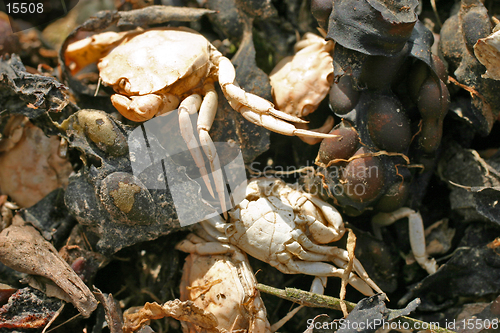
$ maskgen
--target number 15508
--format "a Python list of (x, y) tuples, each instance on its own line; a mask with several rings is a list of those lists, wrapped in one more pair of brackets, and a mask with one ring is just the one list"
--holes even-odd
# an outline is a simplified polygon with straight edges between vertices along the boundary
[(6, 4), (7, 10), (7, 14), (26, 14), (43, 13), (44, 8), (43, 7), (43, 3), (8, 3)]

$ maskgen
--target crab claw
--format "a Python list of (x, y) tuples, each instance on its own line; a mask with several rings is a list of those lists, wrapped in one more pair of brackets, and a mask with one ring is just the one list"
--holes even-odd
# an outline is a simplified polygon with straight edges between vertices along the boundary
[(204, 96), (203, 101), (200, 107), (199, 116), (197, 123), (197, 128), (201, 145), (209, 161), (216, 189), (224, 218), (228, 219), (226, 201), (226, 187), (219, 158), (214, 144), (209, 134), (210, 129), (214, 120), (217, 111), (218, 97), (213, 84), (208, 83), (203, 86), (205, 96)]
[(157, 114), (161, 114), (175, 109), (179, 104), (179, 99), (169, 93), (162, 96), (154, 94), (150, 94), (141, 96), (131, 96), (130, 98), (124, 95), (115, 94), (111, 96), (111, 101), (116, 109), (125, 117), (130, 120), (137, 122), (142, 122), (151, 119)]
[(241, 104), (235, 107), (232, 105), (237, 111), (241, 113), (244, 118), (255, 124), (263, 127), (277, 133), (289, 136), (296, 136), (312, 138), (334, 138), (339, 136), (337, 135), (324, 133), (301, 129), (298, 128), (292, 124), (277, 118), (268, 114), (260, 113), (255, 111), (244, 105)]
[(219, 69), (218, 80), (222, 90), (232, 108), (241, 113), (244, 118), (257, 125), (262, 126), (274, 132), (289, 136), (299, 136), (315, 138), (333, 138), (337, 135), (323, 133), (300, 129), (289, 123), (287, 121), (299, 123), (305, 123), (302, 119), (296, 117), (275, 109), (273, 104), (265, 99), (250, 93), (246, 92), (238, 86), (235, 80), (236, 75), (234, 67), (230, 60), (220, 54), (215, 56)]
[[(330, 133), (333, 128), (334, 124), (334, 119), (332, 116), (328, 116), (328, 117), (325, 121), (325, 122), (321, 127), (313, 129), (309, 129), (310, 131), (322, 133)], [(310, 145), (319, 144), (322, 140), (322, 138), (315, 138), (299, 136), (300, 139), (306, 143)], [(299, 124), (296, 126), (300, 129), (303, 125), (305, 129), (308, 129), (306, 124)]]
[(282, 111), (277, 110), (273, 108), (274, 109), (268, 109), (268, 111), (269, 113), (277, 118), (291, 122), (298, 123), (308, 123), (308, 121), (302, 119), (292, 115), (286, 113)]
[(316, 220), (309, 226), (309, 228), (315, 241), (321, 244), (326, 244), (331, 242), (338, 241), (345, 234), (345, 229), (342, 217), (338, 211), (334, 207), (323, 201), (311, 195), (308, 195), (308, 199), (318, 208), (320, 209), (325, 218), (328, 225), (326, 225)]
[(90, 64), (97, 62), (113, 48), (120, 43), (127, 37), (138, 33), (134, 31), (119, 32), (121, 33), (111, 32), (106, 32), (94, 35), (78, 41), (69, 44), (65, 51), (65, 62), (70, 68), (71, 74), (73, 75)]

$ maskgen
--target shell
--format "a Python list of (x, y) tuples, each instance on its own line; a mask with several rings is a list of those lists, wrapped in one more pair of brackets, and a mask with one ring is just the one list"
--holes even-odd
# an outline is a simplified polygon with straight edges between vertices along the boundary
[[(233, 244), (248, 254), (258, 259), (269, 263), (279, 270), (285, 273), (292, 273), (286, 266), (279, 262), (278, 256), (288, 252), (286, 245), (295, 241), (292, 235), (293, 231), (299, 229), (317, 244), (324, 244), (339, 240), (345, 231), (341, 216), (333, 207), (334, 214), (325, 215), (321, 208), (315, 205), (312, 196), (288, 185), (279, 179), (269, 178), (259, 178), (248, 183), (246, 193), (246, 199), (235, 206), (235, 210), (230, 212), (232, 227), (230, 239)], [(308, 219), (314, 219), (314, 223), (308, 223)], [(324, 228), (319, 228), (320, 224)]]
[(474, 46), (474, 51), (475, 55), (481, 64), (485, 66), (487, 70), (482, 76), (484, 78), (488, 78), (496, 80), (500, 80), (500, 30), (497, 31), (488, 36), (489, 37), (479, 39)]
[[(127, 94), (135, 94), (142, 95), (157, 92), (196, 72), (200, 79), (206, 77), (209, 70), (210, 44), (202, 35), (193, 30), (186, 28), (159, 28), (149, 30), (137, 35), (115, 48), (98, 63), (101, 79), (105, 85), (114, 86), (116, 91), (120, 90)], [(192, 85), (198, 85), (199, 80)]]
[(308, 32), (303, 39), (296, 44), (296, 49), (301, 48), (295, 55), (284, 59), (274, 68), (270, 75), (273, 97), (277, 108), (289, 114), (299, 117), (306, 116), (315, 110), (328, 93), (333, 80), (333, 60), (330, 53), (334, 45), (332, 41), (326, 41), (322, 38)]
[[(233, 254), (201, 255), (193, 253), (186, 258), (180, 288), (181, 300), (190, 300), (202, 309), (215, 315), (218, 321), (218, 329), (222, 332), (229, 331), (236, 332), (271, 333), (270, 325), (267, 319), (266, 310), (259, 293), (255, 288), (257, 282), (250, 268), (246, 255), (236, 250)], [(202, 332), (194, 325), (185, 321), (186, 332), (193, 333)]]

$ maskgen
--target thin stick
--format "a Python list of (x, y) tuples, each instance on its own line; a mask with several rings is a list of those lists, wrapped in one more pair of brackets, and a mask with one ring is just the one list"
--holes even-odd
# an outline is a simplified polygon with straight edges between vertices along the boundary
[(346, 288), (348, 283), (349, 279), (353, 266), (355, 258), (354, 254), (356, 243), (356, 237), (351, 228), (347, 228), (348, 233), (347, 248), (349, 261), (347, 266), (342, 276), (341, 288), (340, 293), (341, 307), (344, 317), (347, 317), (348, 313), (347, 307), (345, 303)]
[(45, 332), (47, 333), (51, 332), (64, 325), (70, 322), (80, 316), (82, 315), (79, 313), (74, 316), (70, 318), (64, 322), (55, 327), (52, 328)]
[(435, 1), (436, 0), (430, 0), (431, 5), (434, 13), (436, 17), (437, 22), (440, 28), (442, 28), (442, 23), (439, 16), (437, 9), (437, 7)]
[[(292, 288), (279, 289), (259, 283), (256, 287), (259, 291), (267, 293), (305, 306), (317, 308), (326, 308), (341, 311), (341, 300), (335, 297), (316, 294), (298, 289)], [(424, 327), (431, 327), (431, 324), (412, 318), (405, 316), (395, 318), (403, 322), (409, 324), (409, 329), (418, 329)], [(432, 326), (432, 332), (435, 333), (457, 333), (455, 332), (444, 328)], [(347, 308), (348, 312), (352, 311), (356, 305), (356, 303), (345, 301), (344, 302)]]
[[(256, 287), (258, 290), (278, 297), (293, 302), (310, 307), (319, 308), (326, 308), (341, 311), (341, 300), (337, 298), (318, 294), (305, 291), (299, 289), (291, 288), (285, 288), (285, 290), (280, 289), (258, 283)], [(356, 305), (355, 303), (344, 301), (346, 305), (348, 312), (352, 311)]]
[(47, 332), (47, 328), (48, 330), (52, 324), (58, 317), (64, 308), (65, 304), (62, 304), (60, 308), (58, 309), (54, 315), (47, 324), (44, 328), (42, 332), (42, 333), (46, 333)]

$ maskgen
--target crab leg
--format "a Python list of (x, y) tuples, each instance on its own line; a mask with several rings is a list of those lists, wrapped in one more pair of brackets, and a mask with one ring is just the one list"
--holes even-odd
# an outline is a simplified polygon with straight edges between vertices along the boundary
[[(293, 230), (292, 233), (293, 238), (297, 240), (305, 249), (313, 252), (318, 253), (329, 255), (333, 258), (332, 261), (337, 265), (341, 267), (345, 266), (349, 259), (347, 250), (344, 250), (337, 247), (325, 246), (315, 244), (309, 239), (299, 230)], [(359, 275), (361, 279), (362, 279), (375, 290), (380, 293), (384, 292), (377, 286), (373, 280), (371, 280), (359, 260), (355, 259), (354, 264), (354, 269)]]
[(192, 242), (191, 239), (185, 239), (178, 243), (175, 247), (175, 249), (188, 253), (195, 253), (201, 255), (208, 255), (225, 254), (236, 250), (232, 245), (227, 244), (223, 244), (219, 242)]
[(197, 124), (197, 128), (199, 135), (201, 144), (204, 151), (209, 160), (211, 169), (220, 203), (223, 215), (227, 220), (227, 210), (225, 196), (225, 182), (223, 176), (219, 158), (214, 144), (209, 134), (209, 131), (213, 123), (217, 111), (218, 97), (212, 82), (204, 85), (204, 97), (200, 109)]
[[(299, 257), (299, 254), (305, 261), (296, 261), (292, 259), (290, 260), (284, 255), (282, 260), (273, 265), (275, 267), (279, 270), (286, 273), (300, 273), (308, 275), (314, 275), (318, 277), (330, 277), (328, 276), (342, 277), (344, 273), (347, 263), (338, 258), (332, 262), (343, 268), (338, 268), (330, 264), (314, 260), (320, 258), (315, 255), (305, 253), (295, 249), (290, 248), (290, 252)], [(373, 290), (382, 293), (379, 287), (370, 279), (365, 281), (363, 277), (359, 278), (356, 274), (352, 273), (349, 276), (349, 283), (356, 289), (365, 295), (369, 296), (374, 294)], [(317, 294), (321, 290), (318, 284), (313, 282), (314, 288)], [(326, 260), (331, 259), (331, 257), (327, 258), (323, 257), (322, 260)]]
[[(378, 293), (384, 293), (376, 283), (371, 279), (359, 260), (355, 258), (354, 259), (354, 270), (362, 280), (366, 282), (370, 287)], [(339, 258), (332, 257), (331, 259), (333, 263), (342, 268), (346, 268), (348, 264)]]
[(227, 226), (223, 219), (218, 215), (216, 216), (208, 219), (200, 222), (200, 223), (203, 228), (208, 234), (210, 236), (214, 238), (218, 241), (225, 243), (228, 243), (229, 241), (228, 237), (223, 236), (225, 233)]
[(372, 224), (374, 228), (382, 226), (387, 226), (403, 218), (408, 218), (410, 239), (410, 244), (415, 258), (419, 265), (423, 268), (430, 274), (435, 273), (438, 267), (434, 258), (429, 258), (426, 252), (425, 238), (422, 218), (420, 213), (406, 207), (403, 207), (391, 213), (379, 213), (372, 218)]
[(178, 109), (180, 130), (182, 136), (187, 145), (190, 152), (199, 170), (205, 184), (212, 197), (214, 197), (214, 193), (207, 172), (201, 150), (195, 137), (191, 122), (190, 115), (197, 113), (200, 108), (202, 102), (202, 98), (199, 94), (194, 94), (189, 96), (181, 102)]
[(327, 282), (327, 277), (324, 277), (316, 276), (313, 281), (311, 285), (310, 292), (322, 295), (324, 294), (324, 289), (326, 288)]
[(307, 250), (318, 253), (324, 254), (338, 258), (342, 259), (344, 261), (349, 261), (348, 253), (347, 250), (341, 249), (335, 246), (326, 246), (318, 245), (312, 242), (302, 231), (296, 229), (291, 232), (292, 237)]
[(304, 123), (304, 120), (275, 109), (272, 103), (261, 97), (246, 92), (238, 86), (235, 80), (235, 69), (229, 59), (220, 55), (216, 55), (215, 58), (219, 68), (218, 80), (224, 94), (233, 108), (237, 111), (241, 113), (243, 117), (253, 123), (275, 132), (290, 136), (302, 136), (316, 138), (333, 138), (338, 136), (330, 134), (315, 132), (307, 130), (298, 129), (293, 125), (287, 122)]
[[(286, 266), (291, 268), (294, 272), (308, 275), (321, 276), (329, 276), (342, 277), (344, 273), (344, 269), (341, 269), (329, 264), (320, 262), (307, 262), (291, 261), (286, 264)], [(368, 296), (375, 295), (371, 287), (357, 276), (355, 274), (351, 273), (348, 281), (352, 286), (363, 294)]]
[(338, 137), (338, 135), (316, 132), (297, 128), (292, 124), (272, 116), (268, 114), (264, 114), (260, 113), (254, 111), (248, 107), (242, 104), (233, 102), (232, 107), (238, 111), (244, 118), (253, 123), (260, 126), (277, 133), (289, 136), (295, 136), (315, 138), (333, 138)]
[(295, 241), (293, 242), (285, 245), (285, 247), (289, 252), (293, 254), (300, 259), (306, 261), (316, 262), (325, 261), (329, 261), (330, 257), (329, 255), (317, 253), (309, 252), (305, 251), (301, 245), (297, 242)]
[[(297, 126), (298, 128), (309, 129), (309, 132), (310, 131), (324, 133), (329, 133), (332, 129), (334, 126), (334, 119), (332, 116), (328, 116), (328, 117), (325, 121), (325, 122), (321, 127), (313, 129), (308, 128), (306, 124), (298, 124)], [(323, 140), (321, 138), (300, 137), (301, 140), (310, 145), (314, 145), (319, 143)]]

